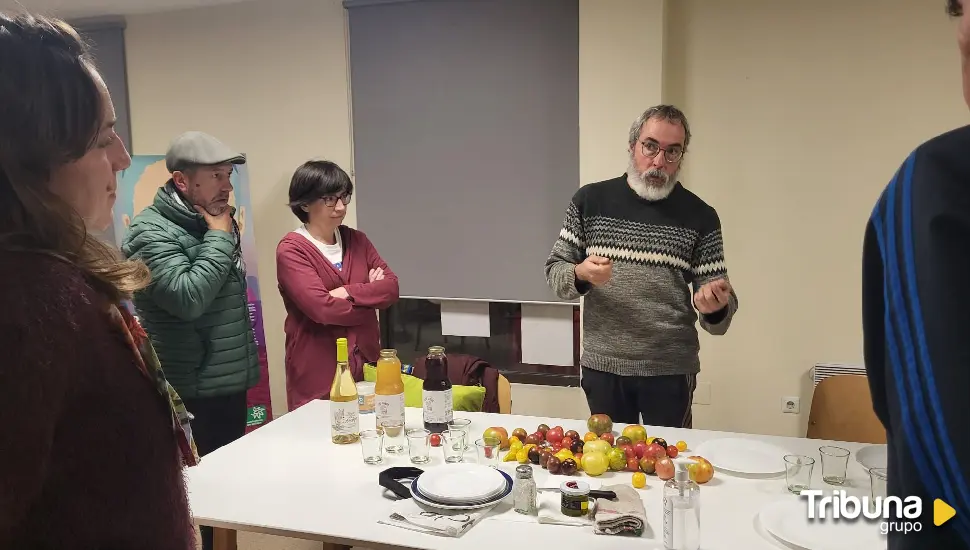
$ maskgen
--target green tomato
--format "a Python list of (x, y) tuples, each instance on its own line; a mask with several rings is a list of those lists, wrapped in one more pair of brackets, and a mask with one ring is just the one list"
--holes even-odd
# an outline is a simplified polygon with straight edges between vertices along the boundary
[(627, 464), (627, 460), (626, 455), (623, 449), (614, 448), (609, 451), (608, 456), (610, 469), (617, 471), (621, 471), (625, 469)]

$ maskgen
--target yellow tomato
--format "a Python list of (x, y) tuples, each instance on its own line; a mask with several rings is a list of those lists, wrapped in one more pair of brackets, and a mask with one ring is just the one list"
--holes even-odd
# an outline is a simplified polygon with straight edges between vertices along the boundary
[(605, 454), (600, 452), (593, 452), (589, 453), (584, 453), (582, 460), (582, 469), (590, 476), (595, 477), (601, 475), (607, 471), (609, 467), (609, 461)]
[(646, 487), (646, 475), (642, 472), (635, 472), (632, 477), (632, 484), (634, 488), (640, 489)]
[(593, 432), (588, 432), (583, 436), (583, 441), (586, 442), (592, 441), (598, 439), (598, 436)]
[(528, 453), (528, 448), (519, 448), (516, 453), (516, 457), (517, 461), (521, 464), (526, 464), (529, 462)]
[(685, 441), (681, 440), (676, 443), (676, 448), (681, 452), (686, 451), (688, 447)]

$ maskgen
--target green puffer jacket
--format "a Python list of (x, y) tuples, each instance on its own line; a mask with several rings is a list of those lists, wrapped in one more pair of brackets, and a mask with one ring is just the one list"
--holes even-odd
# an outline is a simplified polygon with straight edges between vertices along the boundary
[(134, 304), (140, 319), (156, 351), (165, 375), (183, 398), (202, 398), (243, 392), (257, 383), (259, 375), (258, 355), (248, 310), (245, 272), (241, 264), (235, 236), (219, 230), (209, 230), (202, 215), (188, 209), (173, 193), (171, 181), (157, 192), (153, 204), (135, 217), (123, 241), (122, 251), (127, 257), (144, 261), (151, 270), (152, 280), (150, 287), (135, 294)]

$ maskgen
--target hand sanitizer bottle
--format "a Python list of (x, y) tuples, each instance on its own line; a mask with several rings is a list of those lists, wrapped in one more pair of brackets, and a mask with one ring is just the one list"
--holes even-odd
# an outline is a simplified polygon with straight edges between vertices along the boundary
[(682, 459), (675, 461), (677, 468), (674, 478), (667, 481), (663, 488), (663, 503), (664, 507), (663, 526), (664, 546), (665, 550), (698, 550), (700, 545), (700, 488), (698, 484), (690, 480), (687, 465), (693, 461)]

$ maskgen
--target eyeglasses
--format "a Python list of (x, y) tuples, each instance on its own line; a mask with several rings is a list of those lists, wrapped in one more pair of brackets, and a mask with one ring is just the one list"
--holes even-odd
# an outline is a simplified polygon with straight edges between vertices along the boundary
[(660, 147), (658, 143), (651, 141), (642, 141), (640, 143), (643, 155), (649, 158), (655, 158), (662, 150), (664, 153), (664, 157), (667, 162), (672, 163), (678, 162), (684, 156), (684, 151), (682, 147), (678, 146), (672, 146), (667, 149)]
[(321, 198), (326, 206), (331, 208), (336, 206), (338, 200), (344, 204), (345, 206), (350, 204), (352, 196), (351, 194), (346, 194), (339, 196), (327, 196)]

